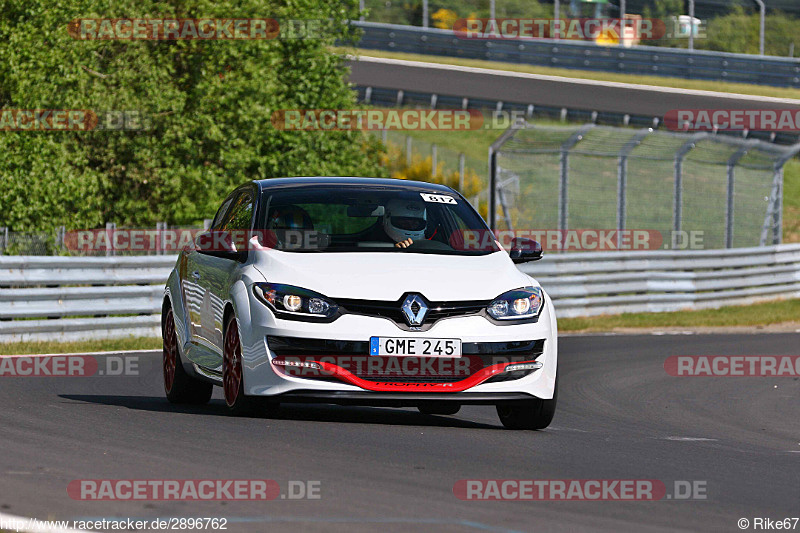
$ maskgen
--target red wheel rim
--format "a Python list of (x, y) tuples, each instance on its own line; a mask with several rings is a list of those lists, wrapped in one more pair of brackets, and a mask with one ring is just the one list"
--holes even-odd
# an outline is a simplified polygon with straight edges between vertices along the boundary
[(236, 322), (233, 319), (230, 323), (226, 332), (225, 339), (223, 363), (223, 384), (225, 399), (228, 406), (233, 406), (238, 398), (242, 375), (241, 356), (241, 349)]
[(170, 393), (174, 384), (177, 361), (177, 340), (174, 325), (173, 314), (171, 309), (166, 317), (163, 338), (163, 371), (165, 392)]

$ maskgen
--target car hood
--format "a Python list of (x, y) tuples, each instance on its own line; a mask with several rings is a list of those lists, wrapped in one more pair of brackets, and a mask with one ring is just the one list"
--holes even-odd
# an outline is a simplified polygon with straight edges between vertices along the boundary
[(490, 300), (508, 290), (534, 284), (529, 277), (518, 270), (505, 252), (497, 252), (483, 256), (462, 256), (393, 252), (315, 253), (282, 252), (275, 249), (255, 252), (254, 266), (265, 276), (267, 281), (297, 286), (312, 290), (334, 299), (343, 298), (395, 301), (408, 292), (420, 293), (430, 301), (473, 300)]

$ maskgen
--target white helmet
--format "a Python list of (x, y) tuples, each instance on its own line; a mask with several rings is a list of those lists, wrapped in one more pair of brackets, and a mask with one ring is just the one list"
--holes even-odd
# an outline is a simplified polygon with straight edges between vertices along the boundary
[(396, 242), (400, 242), (410, 238), (413, 240), (419, 240), (424, 239), (424, 235), (427, 224), (426, 217), (426, 209), (422, 202), (411, 200), (394, 199), (389, 201), (385, 207), (383, 222), (384, 230), (388, 236)]

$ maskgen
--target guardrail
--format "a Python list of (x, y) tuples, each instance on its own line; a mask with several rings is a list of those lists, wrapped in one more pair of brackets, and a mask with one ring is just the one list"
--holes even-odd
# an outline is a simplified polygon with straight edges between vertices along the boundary
[(84, 257), (0, 256), (0, 342), (36, 340), (74, 340), (136, 336), (160, 336), (160, 314), (165, 282), (176, 260), (176, 256), (112, 257), (104, 258)]
[[(745, 304), (767, 299), (800, 297), (800, 243), (766, 247), (695, 251), (668, 251), (547, 254), (542, 261), (522, 265), (521, 270), (535, 277), (554, 299), (558, 317), (569, 317), (628, 312), (661, 312)], [(175, 256), (119, 257), (99, 258), (4, 256), (0, 261), (0, 342), (39, 340), (65, 340), (160, 335), (160, 315), (164, 284), (175, 261)]]
[(554, 299), (558, 317), (569, 317), (630, 312), (665, 312), (745, 304), (771, 299), (800, 297), (800, 244), (783, 244), (775, 246), (718, 250), (575, 253), (546, 255), (541, 262), (523, 264), (521, 270), (535, 277)]
[(540, 39), (503, 39), (481, 40), (459, 38), (450, 30), (365, 22), (352, 22), (364, 31), (358, 47), (369, 49), (527, 64), (562, 68), (736, 82), (786, 87), (800, 87), (800, 59), (669, 48), (663, 47), (639, 46), (627, 48), (564, 40)]

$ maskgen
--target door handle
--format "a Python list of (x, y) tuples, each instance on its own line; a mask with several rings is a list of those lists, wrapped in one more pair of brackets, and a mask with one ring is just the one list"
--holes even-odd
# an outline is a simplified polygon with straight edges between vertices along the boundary
[(191, 275), (192, 275), (192, 277), (196, 279), (200, 279), (200, 275), (199, 271), (193, 271)]

